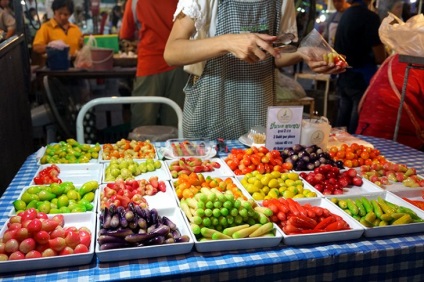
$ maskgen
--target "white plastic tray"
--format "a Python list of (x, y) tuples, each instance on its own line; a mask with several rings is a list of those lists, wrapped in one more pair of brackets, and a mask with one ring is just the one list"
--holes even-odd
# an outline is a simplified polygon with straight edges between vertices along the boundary
[[(182, 254), (190, 252), (192, 249), (194, 244), (194, 240), (179, 208), (167, 208), (163, 209), (157, 209), (159, 216), (166, 216), (176, 224), (179, 230), (182, 235), (188, 235), (190, 238), (190, 242), (185, 242), (179, 243), (150, 246), (137, 247), (106, 250), (100, 250), (100, 246), (97, 242), (96, 245), (95, 252), (100, 262), (120, 261), (125, 260), (166, 256)], [(100, 226), (100, 219), (97, 222), (97, 230), (96, 234), (99, 234)]]
[[(216, 162), (220, 164), (220, 168), (216, 168), (212, 171), (208, 172), (199, 172), (202, 174), (206, 177), (208, 176), (213, 177), (233, 177), (235, 176), (233, 172), (224, 161), (223, 159), (219, 158), (212, 158), (211, 161)], [(170, 164), (176, 160), (178, 160), (176, 159), (174, 160), (166, 160), (165, 163), (167, 168), (170, 174)]]
[[(153, 176), (158, 176), (159, 179), (164, 180), (170, 180), (171, 178), (171, 174), (170, 176), (169, 170), (164, 162), (165, 161), (160, 161), (161, 163), (161, 168), (155, 170), (151, 172), (146, 172), (134, 177), (134, 179), (140, 180), (141, 179), (148, 179)], [(105, 172), (106, 168), (111, 164), (107, 161), (104, 165), (102, 172), (102, 183), (110, 183), (106, 181), (105, 180)], [(135, 161), (138, 163), (142, 163), (146, 161), (144, 161)]]
[[(310, 190), (311, 192), (315, 192), (317, 196), (315, 197), (324, 197), (324, 195), (307, 182), (302, 178), (300, 177), (298, 178), (302, 181), (304, 188)], [(236, 176), (237, 183), (239, 187), (245, 191), (245, 194), (249, 195), (249, 197), (252, 197), (252, 195), (250, 195), (244, 187), (241, 181), (245, 176), (243, 175), (239, 176)], [(258, 204), (262, 205), (263, 200), (260, 200), (255, 202), (259, 203)], [(309, 199), (307, 198), (297, 198), (300, 199)], [(293, 172), (298, 173), (298, 172), (293, 171)]]
[(317, 206), (321, 207), (326, 208), (332, 213), (340, 216), (347, 222), (351, 229), (347, 230), (336, 231), (328, 232), (324, 232), (309, 234), (302, 234), (288, 235), (283, 232), (283, 240), (286, 245), (296, 245), (315, 244), (320, 243), (350, 240), (357, 239), (361, 237), (364, 231), (363, 226), (357, 221), (353, 218), (348, 215), (329, 200), (324, 198), (303, 198), (301, 199), (296, 199), (299, 203), (303, 205), (307, 203), (311, 204), (313, 206)]
[[(37, 165), (45, 165), (40, 163), (40, 159), (44, 156), (46, 149), (45, 145), (36, 152), (36, 155)], [(91, 160), (87, 163), (99, 163), (101, 156), (100, 154), (101, 150), (102, 149), (100, 149), (98, 158), (93, 159), (89, 159)], [(94, 147), (96, 145), (91, 145), (91, 147)], [(64, 165), (69, 165), (67, 164), (61, 164)]]
[[(65, 182), (69, 181), (74, 183), (74, 185), (81, 185), (88, 181), (95, 180), (100, 183), (102, 178), (103, 166), (97, 163), (88, 163), (86, 164), (56, 164), (60, 171), (58, 178)], [(34, 178), (38, 175), (40, 171), (46, 168), (51, 166), (53, 164), (47, 164), (43, 165), (40, 165), (31, 182), (30, 185), (36, 185), (34, 182)]]
[[(387, 236), (404, 234), (420, 232), (424, 232), (424, 223), (412, 223), (408, 224), (398, 225), (393, 225), (373, 227), (364, 227), (365, 231), (364, 232), (364, 237), (372, 237)], [(368, 199), (376, 199), (379, 197), (392, 203), (398, 205), (404, 206), (409, 208), (415, 212), (420, 218), (424, 219), (424, 211), (409, 203), (403, 200), (394, 194), (386, 191), (382, 191), (381, 193), (374, 193), (363, 195)], [(343, 196), (339, 196), (340, 199), (345, 198), (357, 199), (360, 196), (353, 196), (349, 197)]]
[[(157, 208), (172, 207), (170, 208), (178, 207), (174, 194), (175, 194), (173, 189), (170, 184), (169, 181), (164, 181), (166, 185), (166, 191), (164, 192), (158, 191), (156, 195), (150, 196), (144, 196), (149, 206), (149, 208), (154, 208), (159, 209)], [(98, 195), (98, 202), (97, 211), (99, 214), (102, 210), (101, 205), (101, 196), (103, 191), (106, 186), (106, 184), (102, 184), (100, 187)]]
[(195, 247), (198, 252), (212, 252), (223, 251), (238, 250), (274, 247), (279, 245), (282, 239), (283, 234), (280, 228), (278, 228), (276, 224), (274, 224), (275, 230), (275, 237), (269, 237), (247, 238), (233, 239), (221, 240), (199, 241), (195, 237)]
[[(32, 270), (39, 270), (51, 268), (69, 267), (79, 265), (89, 264), (94, 256), (95, 241), (96, 215), (95, 213), (87, 213), (83, 214), (64, 214), (65, 223), (65, 227), (69, 226), (73, 226), (77, 228), (86, 227), (91, 231), (91, 244), (88, 253), (67, 255), (42, 258), (28, 259), (12, 261), (0, 261), (0, 273), (5, 273), (18, 271), (21, 272)], [(0, 231), (0, 239), (4, 233), (7, 229), (7, 222)], [(49, 215), (49, 217), (53, 217), (53, 215)]]

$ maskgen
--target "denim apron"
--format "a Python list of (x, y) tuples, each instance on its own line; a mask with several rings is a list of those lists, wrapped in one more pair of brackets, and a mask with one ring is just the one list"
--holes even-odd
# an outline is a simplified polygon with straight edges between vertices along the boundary
[[(207, 138), (212, 140), (217, 138), (236, 139), (249, 131), (251, 127), (259, 125), (266, 126), (266, 120), (267, 108), (273, 104), (273, 97), (275, 92), (274, 61), (272, 55), (262, 61), (253, 64), (242, 61), (229, 53), (207, 61), (203, 72), (200, 77), (191, 76), (185, 88), (186, 98), (184, 106), (183, 129), (185, 138)], [(279, 28), (282, 0), (271, 1), (265, 0), (238, 1), (234, 0), (222, 0), (218, 7), (216, 36), (230, 33), (235, 34), (248, 32), (263, 33), (276, 35)]]

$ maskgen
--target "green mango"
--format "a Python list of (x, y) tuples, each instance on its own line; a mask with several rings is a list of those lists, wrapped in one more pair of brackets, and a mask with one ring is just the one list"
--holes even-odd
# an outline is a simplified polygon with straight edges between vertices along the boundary
[(27, 205), (32, 201), (38, 199), (38, 195), (37, 197), (36, 194), (32, 194), (27, 192), (26, 190), (22, 195), (20, 199), (26, 203)]
[(71, 213), (71, 209), (68, 208), (70, 207), (64, 207), (66, 206), (62, 207), (58, 210), (60, 210), (60, 213)]
[(91, 181), (89, 181), (83, 184), (79, 190), (79, 193), (82, 198), (85, 194), (86, 194), (95, 190), (98, 188), (99, 184), (97, 181), (93, 180)]
[(38, 207), (38, 211), (41, 212), (46, 213), (44, 214), (49, 214), (51, 209), (50, 203), (48, 202), (42, 202), (42, 204)]
[(41, 190), (40, 186), (32, 186), (30, 187), (25, 191), (31, 194), (38, 194)]
[(33, 200), (29, 202), (26, 207), (27, 210), (31, 208), (33, 208), (37, 209), (37, 203), (39, 203), (39, 201), (37, 200)]
[(51, 192), (57, 196), (59, 196), (63, 194), (64, 194), (65, 190), (65, 186), (63, 186), (57, 183), (53, 183), (51, 185), (50, 184)]
[(64, 187), (64, 192), (62, 193), (67, 193), (69, 191), (73, 189), (75, 189), (75, 187), (73, 183), (68, 181), (64, 181), (66, 182), (63, 182), (59, 185), (63, 187)]
[(27, 209), (26, 208), (26, 203), (22, 200), (18, 200), (20, 199), (16, 200), (13, 203), (13, 205), (15, 209), (15, 211), (19, 211)]
[(84, 194), (81, 200), (86, 200), (91, 203), (92, 202), (93, 202), (95, 197), (95, 193), (93, 192), (89, 192), (85, 194)]
[(38, 193), (39, 200), (44, 201), (49, 201), (57, 197), (56, 196), (56, 195), (50, 192), (43, 190)]

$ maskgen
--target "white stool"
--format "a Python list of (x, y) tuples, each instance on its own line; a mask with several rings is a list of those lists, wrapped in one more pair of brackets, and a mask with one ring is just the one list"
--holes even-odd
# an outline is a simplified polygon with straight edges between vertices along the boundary
[(307, 79), (315, 81), (314, 86), (315, 91), (317, 88), (317, 81), (325, 81), (326, 83), (324, 95), (324, 99), (323, 116), (327, 117), (327, 113), (328, 99), (330, 85), (331, 77), (329, 74), (306, 73), (305, 73), (296, 73), (294, 77), (296, 81), (299, 79)]

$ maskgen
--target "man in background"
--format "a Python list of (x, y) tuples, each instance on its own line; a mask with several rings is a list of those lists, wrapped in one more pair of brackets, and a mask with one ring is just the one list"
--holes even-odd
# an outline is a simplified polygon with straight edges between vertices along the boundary
[(0, 0), (0, 42), (9, 38), (14, 35), (16, 28), (16, 21), (9, 6), (10, 1), (8, 0)]
[(345, 0), (332, 0), (333, 4), (334, 7), (336, 11), (328, 18), (325, 29), (324, 28), (323, 36), (327, 41), (330, 45), (332, 47), (334, 47), (335, 36), (338, 24), (345, 10), (349, 8), (350, 4)]
[(336, 33), (334, 49), (340, 54), (345, 55), (348, 63), (352, 68), (346, 69), (346, 72), (339, 74), (337, 81), (337, 93), (339, 97), (339, 107), (335, 126), (340, 127), (346, 127), (349, 133), (354, 133), (356, 129), (358, 121), (358, 104), (369, 84), (371, 78), (377, 70), (377, 65), (381, 64), (386, 57), (386, 53), (385, 48), (379, 37), (378, 31), (380, 24), (380, 20), (379, 16), (368, 8), (369, 0), (353, 0), (351, 5), (344, 13), (339, 22)]
[[(169, 98), (178, 104), (182, 110), (185, 97), (183, 89), (188, 79), (188, 74), (184, 72), (183, 67), (171, 67), (164, 60), (163, 55), (166, 43), (173, 25), (173, 15), (177, 6), (178, 0), (128, 0), (124, 12), (120, 34), (120, 38), (130, 40), (134, 39), (134, 34), (138, 34), (137, 55), (137, 70), (132, 93), (132, 96), (157, 96)], [(177, 126), (177, 117), (174, 110), (166, 105), (145, 103), (131, 104), (131, 128), (147, 125), (154, 125)]]

